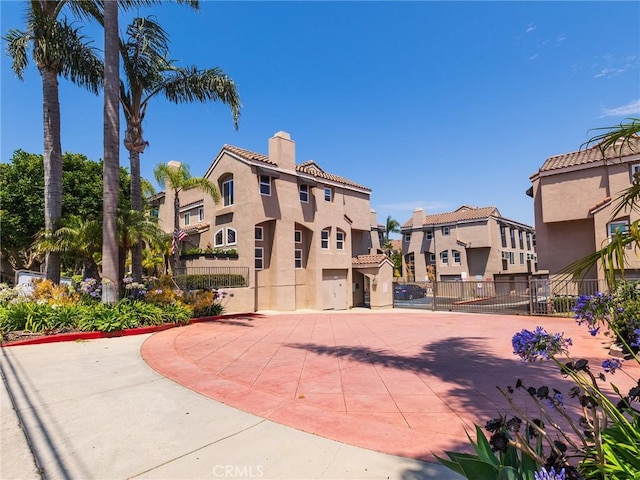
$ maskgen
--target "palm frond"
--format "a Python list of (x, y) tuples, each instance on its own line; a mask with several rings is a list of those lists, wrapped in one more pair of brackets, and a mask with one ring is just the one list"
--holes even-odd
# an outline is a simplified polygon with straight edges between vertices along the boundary
[(627, 118), (618, 125), (610, 127), (605, 127), (594, 129), (596, 131), (603, 131), (603, 133), (594, 136), (584, 143), (581, 148), (588, 148), (593, 145), (597, 144), (604, 157), (606, 151), (612, 148), (616, 152), (618, 156), (622, 156), (622, 150), (625, 145), (630, 148), (634, 148), (632, 142), (640, 132), (640, 118)]
[(186, 190), (193, 189), (197, 189), (201, 190), (208, 195), (213, 199), (215, 203), (218, 203), (220, 199), (220, 195), (217, 188), (214, 183), (209, 180), (205, 178), (199, 177), (190, 177), (184, 182), (183, 187)]
[(31, 39), (30, 33), (15, 29), (10, 29), (6, 35), (1, 38), (7, 42), (6, 49), (6, 53), (12, 60), (12, 69), (20, 80), (23, 80), (24, 71), (28, 65), (28, 45)]
[(168, 100), (174, 103), (188, 103), (213, 101), (223, 103), (231, 109), (234, 125), (237, 130), (241, 104), (239, 94), (235, 82), (218, 67), (202, 70), (194, 66), (189, 67), (172, 69), (165, 78), (164, 82), (159, 88)]

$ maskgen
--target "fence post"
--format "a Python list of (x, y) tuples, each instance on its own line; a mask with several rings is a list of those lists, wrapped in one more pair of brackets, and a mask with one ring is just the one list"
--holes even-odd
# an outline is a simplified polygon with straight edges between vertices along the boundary
[(534, 288), (538, 288), (534, 285), (534, 281), (531, 276), (528, 277), (529, 303), (529, 316), (532, 316), (534, 312), (533, 310), (534, 308), (534, 303), (533, 296)]
[(437, 292), (438, 287), (436, 279), (431, 283), (433, 284), (432, 291), (432, 311), (436, 312)]

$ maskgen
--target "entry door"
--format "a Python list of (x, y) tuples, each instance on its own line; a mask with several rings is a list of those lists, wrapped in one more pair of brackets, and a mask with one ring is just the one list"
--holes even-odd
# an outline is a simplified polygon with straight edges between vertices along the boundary
[(347, 270), (323, 270), (323, 309), (327, 310), (330, 309), (343, 310), (347, 308)]

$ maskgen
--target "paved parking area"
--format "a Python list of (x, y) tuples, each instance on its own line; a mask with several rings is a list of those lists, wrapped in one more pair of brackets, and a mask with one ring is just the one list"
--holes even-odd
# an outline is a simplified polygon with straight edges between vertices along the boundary
[[(572, 353), (578, 358), (591, 359), (596, 366), (607, 356), (606, 337), (593, 338), (571, 318), (551, 318), (389, 310), (382, 313), (318, 312), (272, 315), (251, 315), (202, 323), (158, 333), (145, 342), (141, 351), (146, 362), (158, 372), (197, 392), (258, 416), (314, 434), (377, 451), (431, 462), (446, 450), (468, 449), (466, 432), (505, 411), (507, 405), (495, 386), (515, 385), (517, 377), (536, 387), (545, 384), (566, 391), (573, 385), (557, 374), (557, 367), (551, 362), (524, 365), (512, 352), (511, 337), (523, 328), (533, 329), (541, 323), (550, 332), (563, 332), (573, 340)], [(626, 379), (618, 375), (622, 387)]]

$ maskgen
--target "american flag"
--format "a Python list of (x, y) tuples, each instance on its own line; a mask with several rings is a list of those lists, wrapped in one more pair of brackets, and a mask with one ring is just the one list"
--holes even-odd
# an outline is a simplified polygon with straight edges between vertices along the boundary
[(180, 229), (177, 231), (177, 235), (178, 241), (182, 242), (188, 236), (184, 230)]
[(177, 250), (176, 239), (174, 235), (172, 238), (171, 253), (174, 254), (175, 254)]

